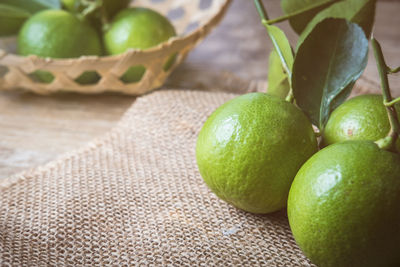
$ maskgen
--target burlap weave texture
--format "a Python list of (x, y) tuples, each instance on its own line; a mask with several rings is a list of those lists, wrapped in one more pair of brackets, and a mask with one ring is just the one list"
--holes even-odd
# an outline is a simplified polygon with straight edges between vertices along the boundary
[(234, 94), (168, 90), (156, 92), (138, 99), (128, 111), (114, 130), (80, 150), (69, 154), (36, 170), (0, 182), (0, 261), (3, 266), (91, 266), (95, 265), (114, 266), (140, 265), (151, 266), (312, 266), (295, 244), (284, 212), (263, 216), (250, 214), (239, 210), (218, 199), (206, 186), (199, 174), (195, 159), (195, 145), (197, 134), (208, 115), (219, 105), (235, 96)]

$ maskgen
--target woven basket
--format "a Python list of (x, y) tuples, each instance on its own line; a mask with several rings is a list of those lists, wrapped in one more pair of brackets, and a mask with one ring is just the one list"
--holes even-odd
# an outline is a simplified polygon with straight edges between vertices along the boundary
[[(95, 56), (84, 56), (72, 59), (61, 59), (41, 58), (33, 55), (26, 57), (15, 55), (16, 38), (0, 38), (0, 90), (7, 90), (21, 88), (40, 94), (47, 94), (59, 91), (69, 91), (83, 93), (100, 93), (106, 91), (111, 91), (134, 95), (140, 95), (152, 90), (161, 86), (172, 71), (184, 60), (187, 55), (221, 20), (231, 0), (134, 0), (133, 6), (150, 7), (168, 17), (174, 25), (178, 35), (164, 43), (148, 50), (136, 50), (132, 49), (120, 55), (99, 57)], [(142, 65), (146, 67), (146, 72), (140, 81), (135, 83), (124, 83), (120, 78), (130, 66)], [(95, 71), (101, 77), (96, 83), (88, 85), (81, 85), (74, 80), (86, 71)], [(32, 74), (38, 70), (43, 70), (53, 73), (54, 79), (50, 84), (37, 81)], [(164, 63), (175, 53), (177, 54), (176, 60), (170, 69), (166, 72), (163, 68)]]

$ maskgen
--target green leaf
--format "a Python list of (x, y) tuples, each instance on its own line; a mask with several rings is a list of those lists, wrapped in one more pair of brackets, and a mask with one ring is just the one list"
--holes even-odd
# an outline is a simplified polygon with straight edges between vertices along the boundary
[(299, 47), (306, 37), (313, 29), (317, 24), (327, 18), (342, 18), (358, 24), (362, 27), (366, 35), (370, 36), (372, 28), (374, 21), (376, 4), (376, 0), (346, 0), (334, 4), (327, 8), (323, 10), (313, 18), (302, 33), (299, 38), (297, 47)]
[(272, 50), (269, 57), (269, 61), (268, 84), (268, 93), (282, 98), (285, 99), (289, 92), (290, 88), (288, 77), (283, 67), (280, 59), (279, 56), (275, 50)]
[(263, 23), (267, 30), (272, 42), (275, 49), (282, 63), (282, 65), (288, 76), (291, 77), (292, 70), (294, 59), (293, 52), (289, 42), (284, 32), (277, 27), (272, 25), (268, 25), (265, 21)]
[(30, 12), (29, 12), (22, 8), (7, 4), (0, 2), (0, 36), (7, 36), (16, 34), (27, 18), (31, 15)]
[(47, 9), (57, 9), (61, 8), (61, 5), (59, 0), (0, 0), (0, 4), (5, 4), (20, 8), (25, 10), (33, 14), (42, 10)]
[(61, 4), (60, 0), (29, 0), (42, 6), (45, 8), (50, 9), (59, 9), (61, 8)]
[[(289, 21), (291, 26), (296, 33), (300, 34), (304, 30), (307, 25), (313, 18), (316, 14), (333, 3), (339, 0), (281, 0), (281, 6), (285, 14), (290, 14), (299, 12), (300, 10), (304, 10), (311, 9), (299, 15), (292, 17)], [(311, 8), (315, 6), (317, 8)]]
[(333, 109), (342, 103), (350, 93), (356, 80), (359, 78), (366, 66), (368, 55), (368, 41), (363, 30), (357, 24), (349, 22), (343, 19), (326, 19), (315, 26), (299, 48), (294, 63), (292, 81), (293, 91), (297, 104), (305, 113), (309, 117), (313, 124), (317, 125), (322, 130), (329, 116)]
[(13, 35), (17, 34), (20, 28), (23, 24), (27, 18), (28, 18), (33, 14), (42, 10), (50, 8), (59, 8), (60, 4), (58, 0), (0, 0), (0, 36), (4, 36)]
[(19, 18), (24, 20), (24, 19), (28, 18), (31, 14), (27, 11), (24, 9), (10, 5), (0, 3), (0, 17), (3, 18)]

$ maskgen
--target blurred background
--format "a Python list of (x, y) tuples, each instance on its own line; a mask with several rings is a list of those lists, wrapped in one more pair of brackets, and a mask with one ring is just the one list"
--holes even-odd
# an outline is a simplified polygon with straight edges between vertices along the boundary
[[(60, 93), (48, 96), (43, 96), (21, 91), (0, 91), (0, 179), (49, 161), (64, 153), (78, 148), (92, 139), (102, 135), (113, 127), (125, 111), (135, 101), (135, 97), (115, 94), (87, 95), (68, 93)], [(263, 27), (260, 22), (252, 1), (246, 0), (233, 0), (224, 20), (189, 56), (186, 60), (171, 76), (164, 87), (170, 89), (214, 90), (241, 93), (258, 90), (265, 91), (268, 68), (268, 55), (271, 48), (271, 44)], [(400, 22), (400, 0), (379, 0), (377, 7), (374, 35), (382, 44), (388, 64), (393, 67), (400, 66), (400, 33), (398, 29)], [(379, 93), (379, 80), (372, 54), (370, 52), (370, 60), (362, 78), (364, 86), (371, 92)], [(282, 15), (279, 0), (269, 0), (265, 3), (271, 19)], [(287, 22), (278, 24), (287, 34), (291, 42), (295, 44), (297, 36), (290, 28)], [(400, 96), (400, 79), (396, 74), (391, 81), (394, 94)]]

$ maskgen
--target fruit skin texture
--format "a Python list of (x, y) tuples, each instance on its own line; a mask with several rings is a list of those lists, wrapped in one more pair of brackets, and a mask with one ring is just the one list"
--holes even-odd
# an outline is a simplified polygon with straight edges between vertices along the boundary
[[(116, 54), (120, 54), (131, 48), (136, 49), (145, 49), (150, 48), (168, 40), (170, 38), (176, 35), (175, 29), (168, 19), (153, 10), (145, 8), (129, 8), (118, 13), (111, 24), (111, 25), (104, 35), (104, 44), (107, 53), (112, 55)], [(123, 75), (122, 80), (126, 82), (136, 82), (140, 81), (146, 69), (142, 66), (135, 66), (128, 69), (128, 71)], [(172, 64), (168, 61), (164, 67), (165, 69)]]
[[(324, 146), (348, 140), (365, 140), (376, 141), (387, 136), (390, 130), (390, 124), (386, 109), (383, 104), (383, 100), (381, 95), (362, 95), (351, 99), (340, 105), (337, 109), (333, 111), (329, 119), (323, 132), (322, 142)], [(400, 105), (396, 105), (398, 115), (400, 115)], [(400, 150), (400, 141), (397, 141), (396, 146)]]
[(330, 266), (350, 267), (359, 266), (367, 267), (386, 266), (400, 266), (400, 255), (398, 251), (400, 242), (400, 177), (400, 155), (380, 149), (376, 144), (370, 141), (348, 141), (328, 146), (311, 157), (301, 168), (295, 178), (291, 187), (288, 200), (288, 215), (291, 228), (296, 241), (305, 254), (314, 263), (321, 267)]
[(311, 124), (303, 113), (293, 105), (277, 97), (261, 93), (250, 93), (238, 97), (222, 105), (208, 118), (200, 132), (197, 140), (196, 155), (199, 170), (205, 182), (217, 196), (243, 210), (255, 213), (267, 213), (279, 210), (286, 206), (287, 197), (291, 183), (302, 164), (313, 154), (317, 151), (317, 142)]
[[(95, 30), (87, 23), (80, 20), (70, 13), (62, 10), (46, 10), (36, 14), (26, 21), (19, 33), (18, 40), (18, 53), (25, 56), (30, 55), (36, 55), (41, 57), (60, 58), (76, 58), (85, 55), (102, 55), (101, 40)], [(51, 82), (53, 78), (52, 74), (40, 70), (37, 74), (39, 79), (45, 82)], [(84, 73), (80, 78), (82, 83), (88, 83), (98, 75), (94, 73)]]

